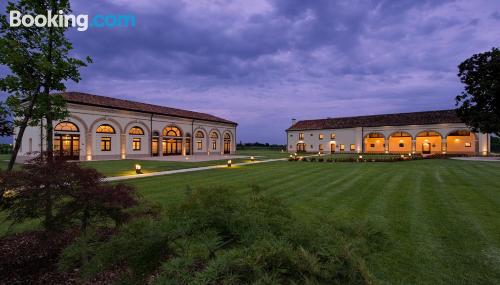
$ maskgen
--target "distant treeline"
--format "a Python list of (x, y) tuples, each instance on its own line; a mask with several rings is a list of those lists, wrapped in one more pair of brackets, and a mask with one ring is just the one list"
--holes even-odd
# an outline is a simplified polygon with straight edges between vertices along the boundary
[(500, 153), (500, 138), (498, 137), (493, 137), (492, 135), (491, 140), (491, 151), (496, 153)]
[(284, 145), (275, 144), (263, 143), (256, 142), (254, 143), (245, 143), (239, 142), (241, 143), (237, 144), (237, 148), (238, 150), (249, 149), (253, 149), (257, 148), (262, 149), (272, 149), (277, 150), (284, 149), (287, 147)]
[(12, 151), (12, 145), (10, 144), (0, 144), (0, 154), (10, 154)]

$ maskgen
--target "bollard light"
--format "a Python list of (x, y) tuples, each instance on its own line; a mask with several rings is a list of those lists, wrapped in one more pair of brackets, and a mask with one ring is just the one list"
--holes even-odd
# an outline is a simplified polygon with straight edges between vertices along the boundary
[(254, 157), (252, 156), (251, 155), (250, 159), (252, 162), (255, 161)]
[(359, 159), (362, 159), (364, 157), (361, 155), (359, 155)]
[(227, 167), (231, 167), (232, 166), (232, 162), (233, 161), (229, 160), (227, 162)]
[(136, 164), (135, 167), (136, 174), (142, 174), (141, 167), (141, 165), (140, 164)]

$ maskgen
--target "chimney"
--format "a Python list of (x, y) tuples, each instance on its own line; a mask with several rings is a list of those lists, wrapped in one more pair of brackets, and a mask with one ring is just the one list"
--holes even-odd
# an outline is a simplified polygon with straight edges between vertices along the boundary
[(296, 123), (296, 119), (294, 118), (292, 118), (292, 125), (290, 126), (292, 126)]

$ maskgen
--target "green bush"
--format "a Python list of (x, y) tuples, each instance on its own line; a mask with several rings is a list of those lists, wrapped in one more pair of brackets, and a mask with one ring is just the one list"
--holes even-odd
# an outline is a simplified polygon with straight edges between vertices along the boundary
[(316, 158), (314, 157), (310, 157), (309, 160), (311, 162), (315, 162), (316, 160)]
[(93, 250), (94, 254), (89, 263), (80, 270), (84, 276), (89, 277), (118, 265), (126, 265), (127, 276), (123, 276), (123, 283), (184, 284), (369, 284), (374, 282), (373, 277), (364, 265), (363, 257), (368, 256), (374, 250), (379, 250), (385, 241), (385, 237), (381, 232), (362, 226), (357, 228), (341, 227), (323, 219), (315, 219), (311, 222), (299, 222), (279, 200), (265, 196), (258, 187), (254, 187), (249, 195), (241, 196), (226, 188), (198, 189), (186, 194), (184, 201), (167, 209), (160, 219), (144, 218), (134, 221), (127, 225), (115, 236), (108, 241), (101, 243)]

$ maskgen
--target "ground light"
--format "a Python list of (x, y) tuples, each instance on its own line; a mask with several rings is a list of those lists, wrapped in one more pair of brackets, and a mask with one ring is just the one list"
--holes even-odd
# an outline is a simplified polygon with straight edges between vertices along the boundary
[(252, 162), (255, 161), (254, 157), (252, 156), (251, 155), (250, 159)]
[(232, 162), (233, 161), (229, 160), (227, 162), (227, 167), (231, 167), (232, 166)]
[(141, 167), (141, 165), (140, 164), (136, 164), (135, 167), (136, 174), (142, 174)]

